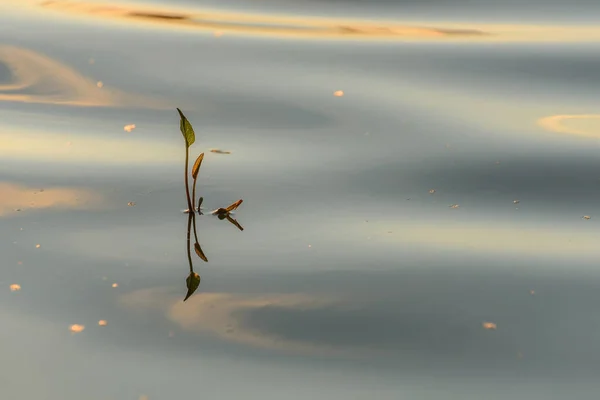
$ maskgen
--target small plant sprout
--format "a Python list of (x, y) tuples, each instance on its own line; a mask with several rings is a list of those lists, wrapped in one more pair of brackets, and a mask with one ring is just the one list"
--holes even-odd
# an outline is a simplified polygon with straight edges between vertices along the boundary
[[(192, 220), (195, 220), (195, 215), (192, 211), (188, 216), (187, 235), (187, 255), (189, 264), (190, 272), (186, 280), (187, 292), (185, 297), (183, 301), (185, 301), (196, 291), (199, 286), (200, 282), (200, 278), (199, 274), (195, 273), (193, 269), (193, 265), (191, 256), (190, 243), (190, 233), (192, 224)], [(196, 241), (196, 245), (200, 246)]]
[(191, 198), (190, 197), (188, 179), (189, 150), (189, 148), (195, 141), (195, 134), (193, 128), (191, 124), (184, 115), (178, 107), (177, 110), (180, 116), (180, 129), (185, 141), (186, 148), (185, 165), (185, 176), (184, 174), (186, 193), (189, 213), (193, 213), (194, 212)]
[[(197, 181), (201, 165), (204, 158), (204, 153), (201, 153), (197, 158), (192, 167), (191, 173), (193, 180), (192, 192), (190, 197), (188, 170), (189, 172), (189, 149), (195, 142), (195, 133), (191, 124), (179, 108), (177, 108), (180, 118), (180, 129), (185, 141), (186, 148), (185, 165), (185, 174), (184, 179), (188, 209), (183, 212), (188, 213), (187, 236), (187, 255), (190, 271), (186, 280), (187, 292), (184, 301), (191, 297), (198, 288), (201, 280), (200, 275), (195, 272), (193, 268), (191, 249), (191, 234), (193, 226), (194, 240), (194, 253), (205, 262), (209, 262), (199, 243), (196, 226), (196, 210), (199, 216), (203, 215), (201, 208), (204, 200), (201, 195), (198, 200), (197, 208), (194, 208), (196, 200), (196, 191)], [(243, 232), (243, 227), (234, 219), (231, 217), (231, 213), (239, 207), (243, 200), (241, 199), (225, 208), (219, 208), (211, 213), (217, 215), (220, 220), (226, 219)]]

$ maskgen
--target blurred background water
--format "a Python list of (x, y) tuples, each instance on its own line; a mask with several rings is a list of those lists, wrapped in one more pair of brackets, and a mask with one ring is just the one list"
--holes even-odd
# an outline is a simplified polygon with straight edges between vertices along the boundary
[[(597, 394), (600, 363), (600, 281), (599, 260), (600, 148), (600, 3), (591, 0), (503, 1), (282, 0), (85, 2), (1, 0), (0, 5), (0, 317), (1, 398), (67, 400), (223, 398), (324, 399), (564, 399), (591, 399)], [(197, 218), (198, 237), (209, 261), (193, 260), (202, 281), (197, 292), (183, 304), (187, 274), (185, 196), (183, 181), (184, 149), (176, 106), (182, 109), (197, 131), (190, 157), (206, 152), (197, 185), (207, 211), (244, 199), (235, 216), (245, 231), (208, 214)]]

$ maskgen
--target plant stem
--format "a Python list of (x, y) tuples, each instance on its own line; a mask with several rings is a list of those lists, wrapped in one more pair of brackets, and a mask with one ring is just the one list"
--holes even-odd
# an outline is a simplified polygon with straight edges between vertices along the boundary
[(196, 243), (198, 243), (198, 239), (197, 235), (196, 226), (195, 213), (194, 216), (192, 223), (193, 221), (193, 230), (194, 236)]
[(190, 197), (188, 179), (188, 173), (189, 153), (189, 148), (186, 144), (186, 148), (185, 169), (185, 183), (186, 193), (189, 211), (190, 213), (194, 213), (194, 209)]
[[(195, 178), (193, 182), (192, 197), (191, 203), (193, 207), (195, 204), (195, 196), (196, 186), (197, 178)], [(200, 211), (198, 207), (198, 212)]]
[(190, 235), (192, 219), (194, 216), (194, 214), (189, 214), (188, 220), (187, 233), (187, 253), (190, 270), (190, 273), (194, 273), (193, 268), (191, 256)]

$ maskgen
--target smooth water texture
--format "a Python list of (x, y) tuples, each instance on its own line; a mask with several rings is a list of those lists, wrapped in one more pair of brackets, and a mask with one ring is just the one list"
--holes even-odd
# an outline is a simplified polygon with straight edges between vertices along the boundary
[[(600, 360), (600, 230), (600, 3), (591, 0), (467, 1), (264, 0), (192, 1), (138, 0), (129, 2), (0, 0), (0, 370), (2, 399), (94, 400), (217, 399), (590, 399), (597, 395)], [(197, 188), (205, 213), (196, 217), (197, 236), (208, 262), (191, 253), (194, 269), (202, 278), (198, 290), (184, 303), (188, 268), (184, 178), (185, 145), (179, 129), (178, 106), (194, 126), (197, 141), (190, 149), (191, 162), (205, 151)], [(208, 212), (243, 198), (234, 216), (244, 231)]]

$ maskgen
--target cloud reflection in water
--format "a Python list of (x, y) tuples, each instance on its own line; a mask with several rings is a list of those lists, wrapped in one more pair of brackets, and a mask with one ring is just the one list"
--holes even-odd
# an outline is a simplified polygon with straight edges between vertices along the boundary
[(129, 94), (107, 87), (100, 88), (97, 82), (83, 76), (78, 72), (70, 67), (39, 53), (26, 49), (12, 46), (0, 45), (0, 66), (4, 66), (6, 70), (3, 74), (0, 68), (0, 101), (52, 104), (75, 106), (100, 107), (138, 107), (161, 108), (160, 103), (145, 97)]

